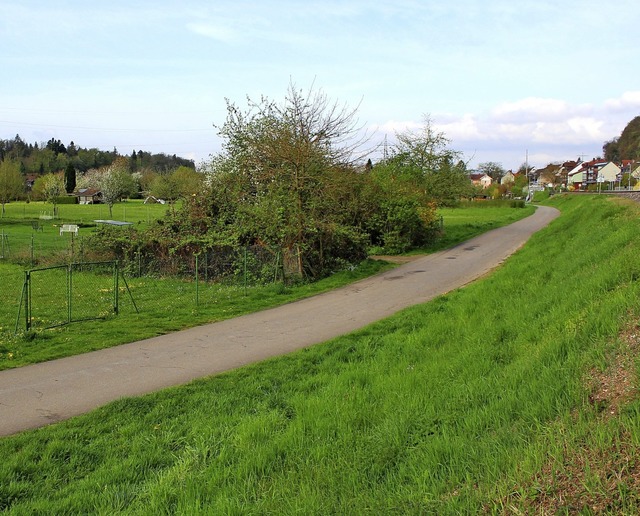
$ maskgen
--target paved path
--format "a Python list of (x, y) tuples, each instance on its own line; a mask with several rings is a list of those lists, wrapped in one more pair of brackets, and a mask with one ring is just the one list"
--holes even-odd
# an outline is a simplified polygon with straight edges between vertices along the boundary
[(487, 273), (523, 245), (531, 234), (546, 225), (559, 214), (554, 208), (539, 207), (534, 215), (508, 226), (486, 233), (452, 249), (423, 257), (380, 275), (363, 280), (340, 289), (273, 309), (91, 353), (0, 372), (0, 436), (42, 426), (78, 415), (122, 397), (139, 395), (213, 374), (322, 342), (362, 327), (397, 312), (406, 307), (425, 302), (441, 294), (462, 286)]

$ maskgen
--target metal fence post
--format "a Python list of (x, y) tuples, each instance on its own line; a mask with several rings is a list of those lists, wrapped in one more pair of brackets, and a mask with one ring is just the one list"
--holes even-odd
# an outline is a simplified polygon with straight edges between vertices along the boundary
[(196, 293), (195, 300), (196, 308), (198, 308), (199, 304), (199, 253), (195, 253), (195, 291), (196, 289), (195, 295)]
[(119, 262), (115, 261), (113, 265), (114, 289), (114, 313), (117, 315), (119, 311), (119, 286), (118, 282), (119, 270)]
[(67, 271), (67, 298), (68, 318), (67, 322), (70, 323), (72, 319), (72, 264), (69, 264)]
[(26, 321), (25, 330), (29, 331), (31, 327), (31, 305), (30, 301), (31, 297), (31, 290), (30, 271), (25, 271), (25, 301), (24, 299), (25, 305), (25, 315)]
[(247, 266), (248, 252), (247, 247), (245, 244), (244, 251), (244, 294), (246, 297), (247, 293), (247, 279), (248, 281), (247, 275), (248, 277), (247, 270)]

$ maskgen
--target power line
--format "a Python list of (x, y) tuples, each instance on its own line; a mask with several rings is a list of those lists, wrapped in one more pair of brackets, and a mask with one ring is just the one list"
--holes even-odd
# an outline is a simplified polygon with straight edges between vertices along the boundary
[(139, 128), (133, 129), (111, 128), (104, 128), (80, 126), (70, 126), (54, 124), (19, 122), (4, 120), (0, 120), (0, 124), (6, 124), (16, 126), (41, 127), (67, 129), (118, 132), (197, 132), (206, 132), (214, 130), (213, 125), (208, 129), (155, 129)]

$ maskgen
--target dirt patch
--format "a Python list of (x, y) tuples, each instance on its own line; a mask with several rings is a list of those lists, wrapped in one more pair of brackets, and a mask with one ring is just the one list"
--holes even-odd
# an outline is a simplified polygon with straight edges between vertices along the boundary
[(402, 264), (408, 263), (416, 260), (427, 255), (413, 255), (409, 256), (401, 255), (397, 256), (389, 255), (376, 255), (368, 257), (373, 260), (377, 260), (389, 262), (389, 263)]
[(625, 330), (620, 336), (621, 346), (611, 361), (610, 365), (605, 371), (591, 370), (588, 379), (591, 389), (589, 400), (606, 417), (612, 417), (618, 414), (620, 407), (630, 400), (636, 393), (635, 365), (634, 361), (638, 356), (638, 352), (640, 345), (640, 327), (636, 325)]
[[(508, 514), (563, 514), (604, 513), (629, 514), (630, 509), (640, 511), (640, 451), (631, 436), (625, 429), (621, 429), (601, 446), (596, 447), (592, 442), (598, 440), (598, 436), (588, 436), (583, 443), (565, 443), (563, 452), (557, 457), (551, 457), (541, 470), (526, 485), (516, 487), (511, 495), (502, 501), (503, 513)], [(603, 371), (594, 369), (589, 372), (586, 381), (590, 391), (589, 400), (599, 414), (599, 423), (604, 424), (619, 414), (621, 408), (638, 395), (635, 363), (640, 353), (640, 326), (636, 323), (627, 328), (620, 336), (620, 344), (610, 358), (608, 367)]]

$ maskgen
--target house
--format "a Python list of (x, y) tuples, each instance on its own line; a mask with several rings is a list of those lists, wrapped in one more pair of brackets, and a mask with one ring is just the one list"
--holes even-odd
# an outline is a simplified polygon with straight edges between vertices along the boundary
[(82, 188), (71, 194), (78, 198), (78, 204), (97, 204), (102, 202), (102, 193), (98, 190), (91, 188)]
[(568, 180), (568, 176), (569, 172), (576, 168), (581, 162), (580, 160), (576, 161), (566, 161), (562, 163), (562, 164), (556, 173), (555, 182), (557, 185), (561, 185), (563, 188), (567, 186)]
[(613, 184), (620, 179), (621, 175), (621, 170), (619, 166), (612, 162), (610, 162), (598, 169), (598, 175), (596, 181), (604, 183), (609, 183), (610, 187), (613, 187)]
[(537, 178), (536, 182), (545, 187), (552, 187), (556, 185), (557, 176), (561, 170), (562, 165), (551, 163), (541, 169), (537, 169), (536, 172)]
[(488, 188), (492, 183), (492, 178), (488, 174), (484, 173), (471, 173), (469, 177), (474, 186), (480, 186), (484, 189)]
[(27, 191), (31, 191), (38, 177), (38, 175), (34, 173), (29, 173), (25, 175), (25, 186), (27, 190)]
[[(614, 163), (599, 159), (590, 160), (592, 161), (579, 163), (575, 168), (568, 173), (568, 186), (573, 186), (574, 189), (586, 190), (591, 185), (597, 185), (599, 177), (603, 181), (616, 181), (616, 177), (620, 170)], [(608, 167), (609, 164), (613, 166)]]
[(502, 185), (506, 185), (511, 183), (515, 183), (515, 180), (522, 174), (516, 173), (514, 173), (510, 170), (504, 174), (500, 180), (500, 184)]

